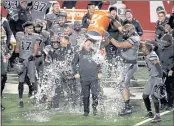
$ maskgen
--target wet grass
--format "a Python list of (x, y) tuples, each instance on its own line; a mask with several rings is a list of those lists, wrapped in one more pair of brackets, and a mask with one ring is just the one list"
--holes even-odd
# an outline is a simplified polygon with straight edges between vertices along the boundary
[[(3, 99), (2, 100), (2, 104), (6, 107), (5, 111), (2, 112), (2, 118), (1, 116), (3, 126), (11, 125), (16, 126), (14, 125), (19, 126), (40, 125), (45, 126), (52, 125), (63, 126), (72, 125), (79, 126), (77, 125), (84, 126), (102, 125), (109, 126), (114, 126), (118, 125), (125, 126), (130, 126), (144, 120), (141, 117), (146, 114), (142, 100), (136, 100), (130, 102), (134, 106), (132, 115), (128, 116), (120, 117), (116, 116), (112, 118), (106, 119), (104, 115), (93, 116), (91, 113), (89, 117), (85, 117), (80, 114), (65, 113), (53, 111), (51, 113), (50, 111), (44, 114), (44, 109), (43, 111), (39, 111), (39, 110), (33, 107), (32, 103), (27, 102), (29, 101), (27, 97), (25, 95), (24, 98), (24, 108), (17, 108), (18, 102), (18, 97), (17, 95), (5, 94), (4, 96), (7, 98)], [(161, 118), (164, 119), (161, 123), (158, 123), (158, 125), (165, 125), (165, 126), (173, 124), (171, 119), (173, 118), (172, 113), (170, 113), (166, 115)], [(44, 118), (49, 118), (49, 121), (44, 122)], [(26, 116), (27, 114), (28, 112), (31, 116)], [(148, 123), (146, 124), (150, 125), (152, 124)], [(167, 122), (166, 118), (167, 119), (169, 120)]]

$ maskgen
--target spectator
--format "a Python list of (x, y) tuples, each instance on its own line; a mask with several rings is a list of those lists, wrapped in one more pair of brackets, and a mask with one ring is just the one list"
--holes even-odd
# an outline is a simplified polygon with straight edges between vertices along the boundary
[[(174, 6), (173, 6), (171, 15), (170, 16), (168, 24), (170, 25), (173, 30), (174, 28)], [(174, 36), (174, 35), (173, 34), (173, 36)]]
[(83, 28), (88, 28), (89, 24), (90, 24), (92, 16), (95, 12), (95, 4), (93, 3), (89, 3), (87, 6), (88, 13), (84, 15), (84, 17), (82, 19), (82, 23), (83, 27), (82, 25)]
[[(161, 41), (160, 40), (164, 35), (165, 33), (164, 26), (168, 23), (169, 19), (166, 15), (166, 13), (163, 7), (159, 6), (158, 8), (157, 6), (156, 12), (158, 16), (158, 20), (157, 20), (155, 32), (156, 34), (155, 40), (157, 43)], [(161, 109), (163, 109), (167, 108), (167, 99), (165, 98), (161, 99), (160, 98), (161, 105)], [(157, 54), (159, 56), (160, 51), (159, 51), (160, 49), (157, 45), (156, 47), (155, 45), (154, 50)]]
[[(122, 34), (117, 27), (116, 28), (114, 24), (113, 23), (113, 19), (109, 25), (107, 30), (110, 35), (115, 39), (121, 41), (122, 41), (123, 37), (122, 38)], [(116, 58), (117, 54), (117, 48), (115, 45), (114, 47), (112, 43), (110, 43), (104, 48), (106, 49), (107, 59), (112, 62), (112, 59), (115, 58)], [(123, 22), (121, 18), (118, 17), (117, 12), (117, 8), (115, 7), (110, 7), (109, 10), (111, 18), (116, 20), (122, 25)]]
[(128, 9), (127, 9), (125, 13), (126, 18), (123, 23), (123, 25), (128, 24), (133, 24), (135, 28), (135, 29), (139, 36), (142, 36), (143, 35), (143, 31), (141, 26), (138, 20), (136, 20), (133, 16), (132, 10)]
[(162, 27), (166, 26), (164, 25), (168, 23), (169, 19), (166, 15), (166, 13), (164, 9), (164, 7), (163, 9), (160, 5), (159, 8), (158, 6), (156, 10), (158, 17), (158, 19), (156, 25), (156, 31), (155, 29), (156, 36), (155, 40), (158, 41), (164, 34), (164, 30), (159, 27), (164, 26)]

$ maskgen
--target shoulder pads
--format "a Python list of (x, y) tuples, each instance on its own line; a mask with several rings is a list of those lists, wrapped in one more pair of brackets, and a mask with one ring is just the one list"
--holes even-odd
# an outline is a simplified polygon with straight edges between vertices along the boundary
[(43, 29), (42, 34), (45, 38), (49, 38), (50, 34), (48, 31), (44, 30)]

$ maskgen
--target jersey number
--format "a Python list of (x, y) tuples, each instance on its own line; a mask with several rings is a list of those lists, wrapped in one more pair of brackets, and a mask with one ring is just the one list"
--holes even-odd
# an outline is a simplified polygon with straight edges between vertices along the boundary
[(8, 9), (16, 9), (18, 5), (18, 1), (5, 1), (5, 8)]
[(25, 45), (26, 43), (26, 47), (24, 46), (24, 42), (22, 42), (22, 50), (29, 50), (31, 45), (31, 42), (26, 42)]
[(45, 8), (46, 8), (47, 4), (47, 3), (36, 1), (34, 1), (33, 9), (36, 11), (41, 11), (42, 13)]
[(42, 39), (40, 40), (39, 41), (39, 47), (43, 41)]

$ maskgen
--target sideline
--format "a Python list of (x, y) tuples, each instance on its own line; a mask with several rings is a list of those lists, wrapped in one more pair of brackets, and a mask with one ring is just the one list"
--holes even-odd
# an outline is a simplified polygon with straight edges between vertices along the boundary
[[(152, 120), (154, 118), (150, 119), (147, 119), (138, 123), (132, 126), (139, 126)], [(162, 116), (173, 111), (174, 111), (174, 109), (170, 110), (172, 111), (166, 111), (159, 114)]]

